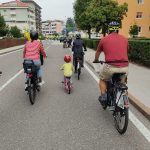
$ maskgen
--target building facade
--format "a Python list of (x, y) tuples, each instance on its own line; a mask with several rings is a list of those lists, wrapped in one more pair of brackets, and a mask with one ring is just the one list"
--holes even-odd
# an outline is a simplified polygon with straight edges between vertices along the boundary
[(43, 21), (42, 24), (42, 34), (46, 36), (51, 35), (55, 34), (53, 33), (61, 34), (64, 27), (64, 22), (60, 20), (55, 20), (51, 21)]
[(42, 24), (41, 13), (41, 9), (42, 9), (35, 1), (31, 0), (20, 0), (23, 2), (28, 4), (34, 9), (35, 13), (35, 19), (36, 25), (36, 29), (38, 32), (42, 32)]
[(21, 1), (15, 0), (17, 1), (12, 1), (5, 3), (0, 4), (0, 14), (3, 16), (6, 23), (9, 27), (16, 26), (20, 29), (22, 30), (22, 32), (26, 30), (35, 30), (36, 28), (35, 17), (35, 13), (34, 9), (27, 4), (25, 3), (19, 2)]
[(142, 37), (150, 37), (150, 0), (117, 0), (119, 4), (123, 4), (124, 2), (128, 3), (128, 10), (127, 17), (124, 17), (124, 20), (122, 22), (122, 30), (121, 28), (120, 33), (126, 36), (127, 37), (131, 36), (129, 34), (130, 26), (134, 25), (135, 23), (138, 26), (139, 30), (139, 35), (137, 36)]

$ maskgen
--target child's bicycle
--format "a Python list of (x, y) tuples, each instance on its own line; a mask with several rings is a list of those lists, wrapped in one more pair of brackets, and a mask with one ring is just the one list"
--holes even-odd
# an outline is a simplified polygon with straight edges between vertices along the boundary
[(63, 82), (62, 83), (64, 84), (66, 92), (69, 94), (70, 94), (72, 90), (72, 86), (71, 77), (65, 77)]

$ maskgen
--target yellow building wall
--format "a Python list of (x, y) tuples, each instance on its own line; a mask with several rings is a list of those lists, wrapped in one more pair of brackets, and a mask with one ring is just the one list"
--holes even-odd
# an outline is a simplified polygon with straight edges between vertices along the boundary
[[(124, 17), (124, 20), (122, 22), (122, 29), (120, 31), (121, 34), (127, 37), (129, 37), (129, 30), (131, 25), (135, 24), (142, 27), (142, 32), (139, 33), (139, 36), (142, 37), (150, 37), (150, 29), (149, 31), (150, 25), (150, 0), (144, 0), (144, 3), (143, 4), (139, 4), (138, 5), (137, 0), (116, 0), (119, 4), (123, 4), (124, 2), (128, 3), (128, 10), (127, 17)], [(137, 11), (138, 12), (143, 12), (143, 17), (141, 18), (136, 18)]]

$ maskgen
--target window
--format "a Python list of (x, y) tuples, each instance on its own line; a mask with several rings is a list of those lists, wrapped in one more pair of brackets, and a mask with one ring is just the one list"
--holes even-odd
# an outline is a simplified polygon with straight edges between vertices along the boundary
[(141, 12), (137, 12), (136, 17), (137, 18), (142, 18), (143, 17), (143, 13)]
[(149, 27), (149, 33), (150, 31), (150, 25)]
[(143, 4), (144, 2), (144, 0), (137, 0), (138, 5), (139, 4)]
[(139, 33), (142, 32), (142, 27), (140, 26), (138, 26), (138, 29)]

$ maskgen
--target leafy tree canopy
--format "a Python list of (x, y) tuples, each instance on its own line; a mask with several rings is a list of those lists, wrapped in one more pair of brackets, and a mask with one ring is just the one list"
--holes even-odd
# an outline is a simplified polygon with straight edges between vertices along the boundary
[(130, 28), (129, 33), (133, 38), (137, 36), (139, 31), (138, 28), (138, 27), (135, 23), (132, 27), (131, 25)]
[(72, 18), (68, 18), (66, 24), (66, 28), (67, 32), (73, 32), (75, 29), (75, 23), (73, 19)]
[(6, 35), (9, 31), (8, 25), (7, 27), (3, 16), (0, 15), (0, 37), (3, 36), (1, 37), (5, 36), (6, 36)]

